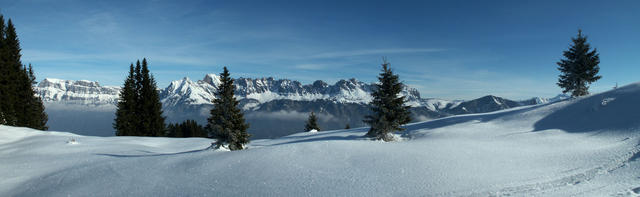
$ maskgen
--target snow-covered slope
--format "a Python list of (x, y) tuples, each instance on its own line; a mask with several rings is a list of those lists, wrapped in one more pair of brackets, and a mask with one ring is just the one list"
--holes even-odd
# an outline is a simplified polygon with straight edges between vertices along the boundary
[(636, 115), (640, 108), (640, 84), (634, 84), (615, 90), (587, 97), (546, 104), (514, 108), (490, 113), (455, 116), (407, 125), (401, 141), (389, 143), (367, 140), (362, 137), (368, 128), (296, 134), (276, 139), (251, 141), (246, 150), (232, 152), (208, 150), (211, 140), (199, 138), (178, 139), (139, 137), (90, 137), (61, 132), (46, 132), (20, 128), (0, 126), (0, 193), (7, 196), (286, 196), (634, 196), (640, 195), (640, 123)]

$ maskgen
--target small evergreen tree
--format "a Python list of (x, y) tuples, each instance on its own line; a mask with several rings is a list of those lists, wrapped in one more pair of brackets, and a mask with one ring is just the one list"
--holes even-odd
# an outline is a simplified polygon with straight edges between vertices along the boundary
[(364, 122), (370, 125), (371, 127), (366, 136), (376, 139), (381, 139), (385, 141), (389, 141), (393, 140), (391, 133), (397, 131), (402, 131), (401, 125), (410, 122), (410, 115), (409, 106), (405, 106), (405, 97), (398, 94), (402, 91), (403, 85), (399, 80), (398, 75), (395, 75), (389, 67), (389, 63), (383, 57), (382, 71), (378, 77), (379, 83), (375, 85), (375, 89), (371, 94), (373, 98), (370, 104), (373, 114), (365, 116)]
[(25, 93), (24, 97), (27, 101), (27, 107), (25, 111), (27, 115), (27, 126), (31, 128), (42, 130), (46, 130), (49, 128), (46, 124), (48, 121), (48, 116), (45, 112), (45, 108), (43, 102), (41, 98), (35, 95), (36, 93), (33, 89), (33, 87), (36, 83), (36, 78), (32, 67), (30, 63), (28, 67), (29, 68), (25, 68), (25, 72), (27, 76), (27, 83), (24, 82), (23, 93)]
[(561, 73), (557, 85), (563, 89), (563, 93), (571, 92), (572, 97), (584, 96), (589, 94), (588, 90), (590, 84), (600, 79), (602, 77), (598, 75), (599, 69), (598, 63), (600, 63), (599, 56), (596, 49), (590, 50), (590, 44), (587, 43), (587, 37), (583, 35), (581, 30), (578, 30), (578, 34), (576, 38), (572, 38), (573, 43), (568, 50), (563, 52), (565, 59), (561, 59), (557, 64), (559, 66), (558, 69)]
[(344, 129), (350, 129), (351, 128), (349, 123), (347, 123)]
[(229, 150), (239, 150), (243, 149), (245, 144), (249, 143), (250, 134), (245, 131), (249, 128), (249, 124), (245, 123), (242, 111), (238, 107), (239, 102), (234, 97), (235, 88), (228, 69), (225, 66), (220, 76), (221, 85), (217, 88), (216, 97), (213, 101), (214, 106), (210, 112), (210, 116), (207, 120), (208, 123), (206, 129), (210, 134), (210, 136), (217, 139), (216, 143), (218, 147), (228, 143)]
[(318, 119), (314, 112), (312, 111), (309, 116), (307, 121), (306, 122), (305, 127), (305, 131), (309, 131), (313, 130), (320, 131), (320, 129), (317, 123)]

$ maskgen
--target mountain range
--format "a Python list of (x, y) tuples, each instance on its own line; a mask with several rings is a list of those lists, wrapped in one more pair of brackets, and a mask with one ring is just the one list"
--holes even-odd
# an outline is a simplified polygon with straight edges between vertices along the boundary
[[(240, 101), (240, 106), (245, 113), (245, 117), (251, 125), (249, 132), (256, 138), (273, 138), (303, 131), (304, 122), (311, 110), (318, 114), (321, 129), (326, 130), (343, 128), (348, 124), (352, 127), (363, 127), (362, 118), (369, 113), (369, 103), (372, 99), (370, 94), (375, 85), (354, 79), (340, 80), (333, 84), (318, 80), (310, 84), (302, 84), (300, 81), (270, 78), (238, 78), (234, 80), (236, 98)], [(50, 130), (65, 130), (87, 135), (110, 136), (114, 134), (112, 124), (120, 87), (110, 86), (101, 86), (98, 82), (83, 80), (76, 81), (47, 78), (38, 83), (36, 93), (43, 98), (49, 118)], [(215, 96), (216, 88), (221, 82), (216, 74), (208, 74), (201, 80), (194, 81), (186, 77), (172, 82), (165, 88), (159, 90), (164, 112), (168, 122), (179, 122), (192, 118), (202, 124), (206, 124), (206, 120), (213, 105), (211, 101)], [(460, 114), (481, 113), (528, 105), (557, 101), (567, 97), (563, 95), (550, 99), (536, 98), (523, 101), (514, 101), (491, 95), (468, 101), (422, 98), (416, 89), (404, 85), (401, 95), (411, 107), (413, 121), (420, 121)]]

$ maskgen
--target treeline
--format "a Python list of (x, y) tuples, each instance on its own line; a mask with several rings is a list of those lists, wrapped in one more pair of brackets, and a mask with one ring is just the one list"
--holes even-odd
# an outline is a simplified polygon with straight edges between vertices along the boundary
[(21, 59), (21, 48), (14, 24), (10, 18), (6, 24), (4, 18), (1, 14), (0, 17), (0, 124), (4, 125), (24, 127), (28, 127), (41, 130), (48, 130), (47, 124), (48, 118), (41, 98), (36, 95), (33, 86), (36, 83), (33, 68), (30, 64), (27, 66), (22, 64)]
[(166, 136), (169, 137), (180, 137), (178, 138), (187, 137), (201, 137), (208, 138), (209, 136), (207, 132), (204, 127), (200, 125), (194, 120), (187, 120), (181, 123), (177, 123), (169, 124), (167, 127), (167, 132)]

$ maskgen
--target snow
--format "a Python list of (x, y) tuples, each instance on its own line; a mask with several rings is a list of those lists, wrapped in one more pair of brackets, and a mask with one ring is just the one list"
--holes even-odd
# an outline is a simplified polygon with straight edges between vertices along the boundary
[[(640, 123), (636, 115), (640, 108), (640, 84), (633, 84), (614, 90), (586, 97), (532, 106), (521, 107), (490, 113), (455, 116), (407, 125), (405, 132), (398, 134), (396, 142), (371, 141), (362, 137), (369, 128), (360, 128), (312, 133), (304, 132), (276, 139), (252, 141), (244, 151), (209, 150), (212, 140), (200, 138), (102, 137), (83, 136), (62, 132), (46, 132), (14, 127), (0, 126), (0, 194), (10, 196), (445, 196), (639, 196), (640, 184)], [(603, 105), (602, 101), (607, 98), (616, 98)]]

